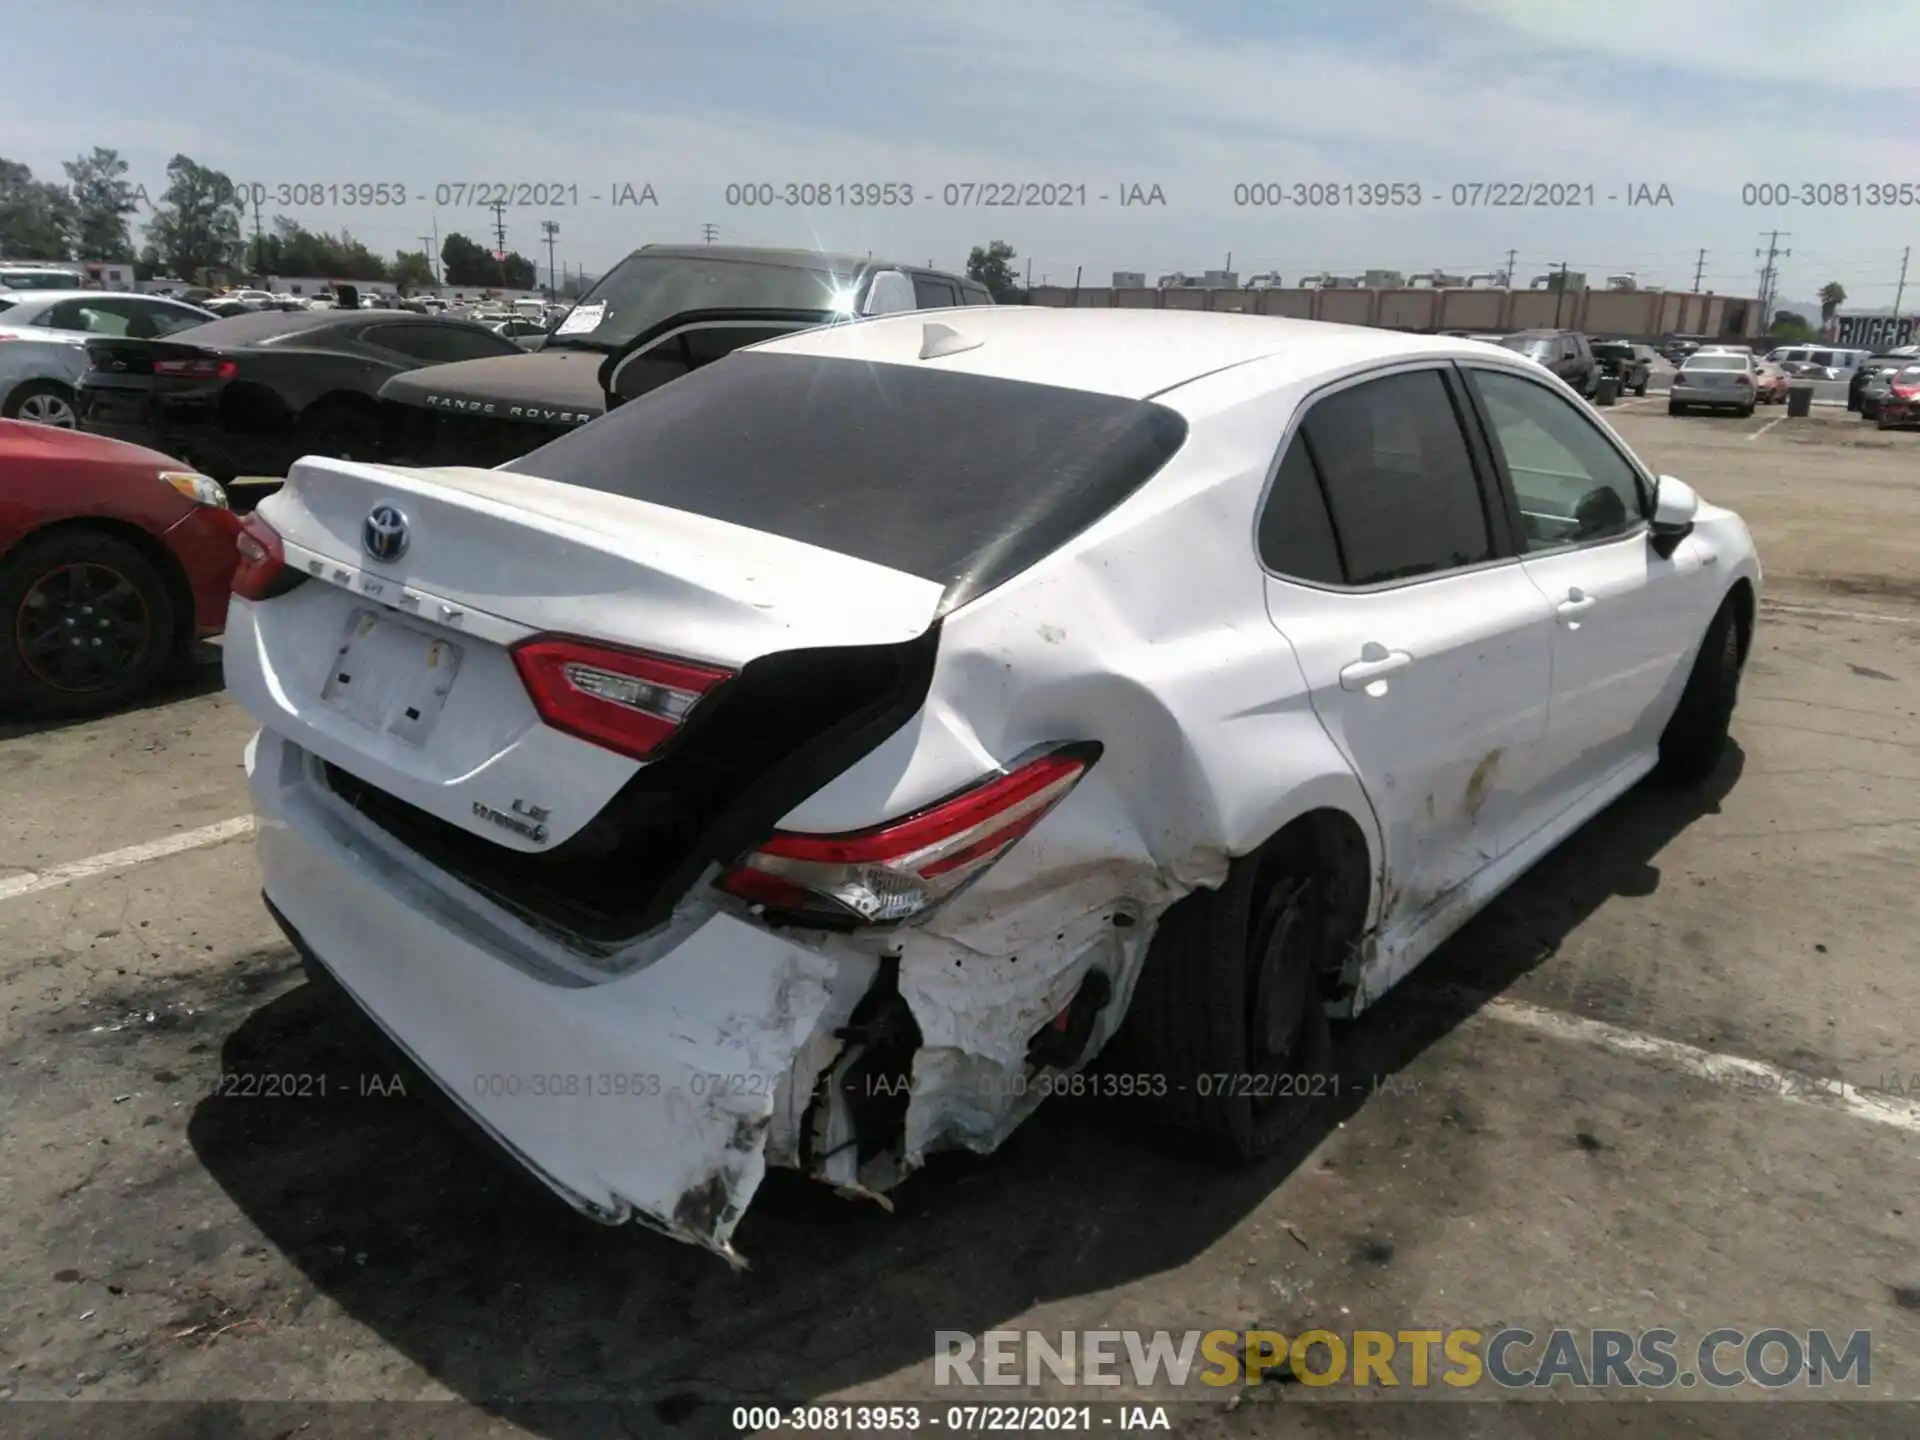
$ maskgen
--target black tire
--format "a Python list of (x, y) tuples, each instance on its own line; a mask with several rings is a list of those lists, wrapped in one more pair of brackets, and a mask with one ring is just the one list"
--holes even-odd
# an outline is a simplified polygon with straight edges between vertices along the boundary
[(1643, 380), (1634, 388), (1633, 392), (1636, 397), (1644, 397), (1648, 392), (1649, 381)]
[(1685, 413), (1688, 407), (1678, 402), (1670, 401), (1668, 407), (1668, 414), (1671, 416), (1677, 416)]
[(332, 400), (319, 402), (302, 415), (297, 431), (301, 455), (319, 455), (348, 460), (378, 461), (384, 453), (380, 417), (371, 408), (346, 401)]
[(1671, 784), (1698, 785), (1715, 770), (1726, 748), (1744, 660), (1745, 641), (1730, 601), (1722, 606), (1709, 625), (1679, 702), (1662, 735), (1659, 747), (1659, 775)]
[(8, 395), (0, 413), (4, 418), (24, 420), (69, 429), (79, 428), (74, 393), (70, 387), (53, 380), (33, 380), (19, 385)]
[(1234, 863), (1223, 886), (1187, 896), (1168, 911), (1155, 934), (1116, 1046), (1130, 1071), (1165, 1080), (1165, 1093), (1148, 1100), (1155, 1120), (1188, 1148), (1233, 1164), (1267, 1156), (1294, 1136), (1335, 1086), (1332, 1040), (1324, 1006), (1323, 965), (1335, 948), (1327, 879), (1303, 842), (1279, 840)]
[(180, 651), (178, 614), (169, 585), (155, 563), (132, 544), (100, 531), (73, 527), (23, 542), (0, 566), (0, 703), (33, 716), (67, 718), (95, 715), (115, 709), (146, 691), (171, 665)]
[(1749, 418), (1754, 415), (1756, 407), (1754, 403), (1750, 403), (1745, 406), (1738, 408), (1736, 412), (1740, 418)]

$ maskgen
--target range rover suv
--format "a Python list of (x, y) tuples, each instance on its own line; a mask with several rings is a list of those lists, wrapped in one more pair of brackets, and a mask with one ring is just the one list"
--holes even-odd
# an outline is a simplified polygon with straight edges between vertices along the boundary
[(423, 367), (382, 387), (386, 455), (396, 463), (492, 467), (517, 458), (642, 394), (740, 348), (784, 333), (863, 316), (994, 304), (987, 287), (966, 276), (854, 255), (755, 247), (650, 245), (635, 251), (594, 285), (531, 354)]

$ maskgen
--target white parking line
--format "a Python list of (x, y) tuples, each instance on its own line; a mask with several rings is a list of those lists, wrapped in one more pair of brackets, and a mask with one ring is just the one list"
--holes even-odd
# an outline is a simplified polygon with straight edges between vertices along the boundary
[(1920, 623), (1920, 617), (1904, 616), (1813, 606), (1763, 599), (1759, 605), (1762, 611), (1819, 618), (1912, 625)]
[(1788, 416), (1780, 416), (1769, 421), (1758, 430), (1748, 435), (1744, 438), (1750, 442), (1765, 434)]
[(251, 832), (254, 827), (253, 816), (242, 816), (137, 845), (58, 865), (41, 872), (30, 872), (0, 880), (0, 900), (11, 899), (110, 872), (125, 869), (174, 854), (215, 845)]
[(1496, 999), (1487, 1002), (1477, 1014), (1507, 1024), (1634, 1058), (1654, 1061), (1695, 1077), (1800, 1104), (1815, 1106), (1913, 1134), (1920, 1134), (1920, 1102), (1898, 1096), (1870, 1093), (1842, 1081), (1808, 1075), (1746, 1058), (1708, 1051), (1697, 1047), (1514, 1000)]

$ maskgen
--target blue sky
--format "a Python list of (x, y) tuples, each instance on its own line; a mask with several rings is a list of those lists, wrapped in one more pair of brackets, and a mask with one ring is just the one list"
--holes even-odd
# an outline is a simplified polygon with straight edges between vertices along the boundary
[[(1781, 294), (1800, 300), (1837, 278), (1859, 307), (1890, 303), (1903, 247), (1920, 239), (1920, 209), (1744, 205), (1744, 183), (1920, 182), (1920, 134), (1911, 97), (1912, 44), (1894, 43), (1893, 6), (1823, 7), (1797, 0), (1565, 3), (1560, 0), (1178, 0), (811, 0), (559, 0), (397, 5), (173, 2), (162, 8), (66, 0), (13, 13), (0, 98), (0, 154), (56, 178), (60, 161), (96, 144), (119, 148), (152, 194), (176, 150), (245, 182), (398, 183), (413, 193), (404, 207), (362, 210), (267, 205), (314, 228), (349, 229), (379, 251), (413, 247), (434, 227), (487, 237), (487, 211), (433, 203), (435, 187), (483, 180), (577, 186), (579, 203), (508, 211), (508, 244), (544, 261), (538, 222), (558, 220), (560, 260), (598, 270), (641, 243), (696, 240), (707, 223), (728, 243), (809, 244), (959, 265), (973, 244), (1006, 239), (1039, 281), (1104, 283), (1114, 269), (1197, 270), (1232, 260), (1239, 271), (1493, 270), (1514, 248), (1523, 278), (1555, 264), (1686, 287), (1705, 247), (1705, 288), (1752, 294), (1764, 231), (1784, 230)], [(1235, 207), (1234, 185), (1258, 181), (1419, 183), (1421, 207), (1378, 210)], [(728, 206), (729, 183), (909, 181), (916, 204), (891, 210)], [(1085, 184), (1089, 208), (979, 210), (940, 204), (946, 185), (1005, 180)], [(1594, 186), (1595, 209), (1453, 207), (1454, 184), (1518, 180)], [(1123, 209), (1096, 198), (1124, 185), (1160, 186), (1165, 205)], [(618, 184), (652, 185), (658, 206), (616, 208), (607, 199)], [(1606, 196), (1666, 185), (1672, 204), (1634, 207)], [(1919, 266), (1904, 308), (1920, 303)]]

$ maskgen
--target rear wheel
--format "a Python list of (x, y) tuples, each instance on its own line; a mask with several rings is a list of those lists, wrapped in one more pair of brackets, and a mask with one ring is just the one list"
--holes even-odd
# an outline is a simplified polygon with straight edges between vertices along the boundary
[(0, 691), (31, 715), (68, 717), (97, 714), (119, 706), (147, 689), (168, 667), (176, 652), (177, 616), (169, 587), (156, 565), (130, 543), (97, 530), (61, 530), (24, 543), (0, 567)]
[(381, 457), (381, 426), (378, 416), (369, 409), (348, 403), (323, 401), (303, 416), (299, 429), (299, 437), (302, 453), (348, 460), (375, 461)]
[(1245, 1161), (1270, 1153), (1290, 1139), (1334, 1087), (1332, 1046), (1321, 980), (1334, 934), (1329, 880), (1302, 835), (1291, 844), (1285, 836), (1233, 865), (1222, 887), (1189, 895), (1168, 911), (1154, 937), (1121, 1036), (1127, 1064), (1165, 1081), (1166, 1093), (1155, 1098), (1156, 1117), (1191, 1147), (1220, 1160)]
[(1659, 773), (1672, 784), (1691, 785), (1704, 781), (1717, 766), (1726, 747), (1743, 664), (1744, 639), (1730, 601), (1722, 606), (1709, 626), (1675, 712), (1662, 735), (1659, 747)]
[(1668, 407), (1668, 414), (1671, 416), (1677, 416), (1685, 413), (1688, 407), (1680, 402), (1670, 401)]
[(2, 413), (7, 418), (48, 425), (58, 428), (75, 429), (78, 424), (73, 393), (70, 388), (56, 381), (36, 380), (16, 387), (8, 396)]
[(1648, 392), (1649, 381), (1643, 378), (1634, 388), (1633, 392), (1636, 397), (1644, 397)]

